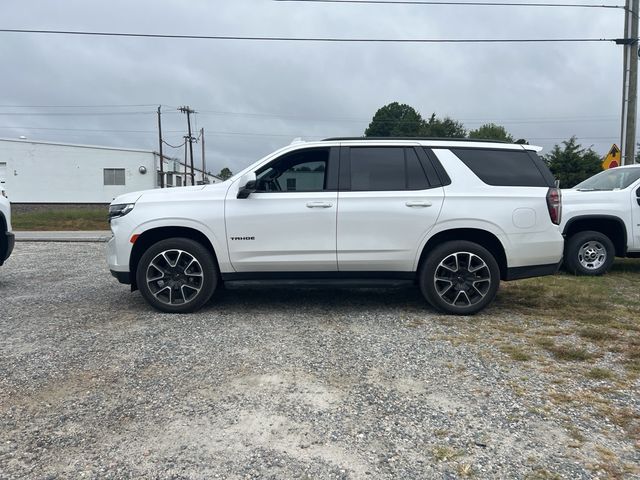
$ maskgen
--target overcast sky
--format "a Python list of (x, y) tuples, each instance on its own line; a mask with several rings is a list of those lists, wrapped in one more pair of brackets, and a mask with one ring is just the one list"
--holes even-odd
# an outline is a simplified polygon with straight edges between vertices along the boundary
[[(601, 153), (619, 141), (622, 65), (622, 48), (611, 43), (555, 44), (330, 44), (79, 37), (0, 33), (0, 137), (105, 145), (158, 150), (154, 106), (106, 108), (11, 108), (7, 105), (28, 106), (55, 105), (163, 105), (165, 138), (173, 145), (182, 142), (187, 119), (174, 108), (186, 104), (198, 111), (196, 128), (205, 127), (208, 168), (217, 173), (225, 165), (236, 171), (297, 137), (311, 140), (332, 136), (361, 136), (378, 107), (393, 101), (410, 104), (424, 115), (452, 116), (470, 129), (490, 120), (504, 125), (517, 138), (523, 137), (548, 149), (574, 134)], [(588, 9), (331, 4), (276, 2), (269, 0), (106, 0), (1, 0), (0, 5), (0, 28), (59, 29), (154, 33), (225, 35), (409, 38), (518, 38), (622, 37), (624, 15), (621, 9)], [(624, 0), (580, 0), (584, 3), (616, 5)]]

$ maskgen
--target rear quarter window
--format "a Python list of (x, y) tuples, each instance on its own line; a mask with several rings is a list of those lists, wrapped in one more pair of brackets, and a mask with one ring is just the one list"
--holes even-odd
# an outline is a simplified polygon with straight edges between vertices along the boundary
[(460, 149), (450, 149), (454, 154), (479, 178), (486, 184), (494, 186), (546, 187), (553, 187), (553, 177), (541, 160), (535, 159), (526, 150)]

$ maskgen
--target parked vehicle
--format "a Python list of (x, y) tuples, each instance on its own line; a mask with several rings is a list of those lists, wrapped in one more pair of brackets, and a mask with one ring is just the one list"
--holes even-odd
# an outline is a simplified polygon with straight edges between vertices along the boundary
[(640, 257), (640, 165), (634, 165), (609, 169), (593, 176), (571, 189), (563, 190), (563, 219), (561, 227), (566, 240), (564, 264), (567, 270), (578, 275), (600, 275), (609, 271), (616, 257)]
[(206, 304), (221, 282), (267, 280), (323, 280), (327, 281), (402, 280), (418, 283), (426, 299), (441, 312), (470, 315), (486, 307), (494, 298), (501, 281), (556, 273), (562, 258), (563, 240), (559, 230), (561, 197), (550, 171), (536, 153), (536, 147), (491, 142), (454, 140), (372, 139), (358, 138), (294, 144), (273, 153), (221, 184), (139, 192), (118, 197), (109, 208), (113, 237), (108, 244), (108, 262), (114, 277), (138, 290), (153, 307), (166, 312), (191, 312)]
[(5, 190), (0, 185), (0, 265), (3, 265), (6, 260), (10, 257), (14, 247), (14, 235), (11, 228), (11, 215), (10, 204)]

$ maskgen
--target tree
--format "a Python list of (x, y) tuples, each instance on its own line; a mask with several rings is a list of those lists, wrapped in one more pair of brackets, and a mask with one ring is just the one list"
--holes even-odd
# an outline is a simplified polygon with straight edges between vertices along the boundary
[(394, 102), (380, 108), (375, 114), (371, 122), (364, 133), (366, 137), (387, 137), (391, 136), (402, 137), (411, 137), (420, 136), (424, 121), (419, 113), (411, 106)]
[(504, 141), (510, 143), (514, 143), (514, 138), (508, 133), (504, 127), (493, 123), (488, 123), (481, 126), (478, 129), (469, 131), (469, 138)]
[(602, 160), (598, 154), (590, 148), (586, 149), (577, 143), (575, 136), (566, 141), (562, 142), (563, 147), (556, 145), (550, 153), (545, 157), (551, 171), (560, 182), (562, 188), (570, 188), (602, 170)]
[(223, 180), (223, 181), (226, 180), (232, 176), (233, 176), (233, 174), (231, 170), (229, 168), (225, 167), (224, 167), (217, 176)]
[(424, 123), (421, 135), (428, 137), (449, 138), (462, 138), (466, 137), (466, 130), (463, 124), (448, 117), (441, 120), (437, 118), (435, 113), (433, 113), (427, 122)]

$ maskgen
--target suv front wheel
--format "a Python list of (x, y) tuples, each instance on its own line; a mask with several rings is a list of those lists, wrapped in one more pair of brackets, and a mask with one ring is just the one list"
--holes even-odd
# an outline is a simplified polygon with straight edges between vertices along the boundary
[(211, 253), (201, 244), (193, 240), (185, 238), (174, 238), (160, 241), (148, 248), (142, 256), (137, 266), (136, 279), (139, 290), (148, 303), (158, 310), (169, 313), (187, 313), (195, 311), (202, 307), (211, 297), (215, 290), (218, 282), (218, 272)]
[(492, 254), (482, 246), (469, 241), (450, 241), (437, 246), (428, 256), (420, 272), (420, 287), (423, 294), (430, 304), (442, 312), (460, 315), (469, 315), (474, 314), (486, 307), (494, 298), (498, 290), (500, 279), (500, 273), (498, 264)]

